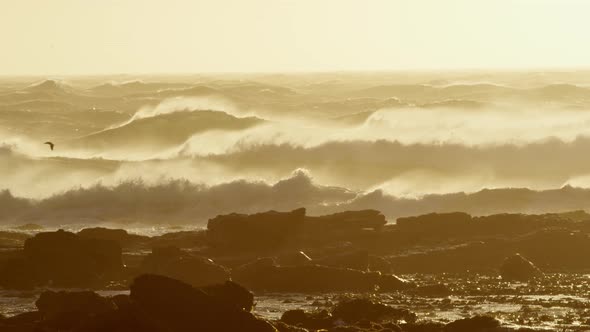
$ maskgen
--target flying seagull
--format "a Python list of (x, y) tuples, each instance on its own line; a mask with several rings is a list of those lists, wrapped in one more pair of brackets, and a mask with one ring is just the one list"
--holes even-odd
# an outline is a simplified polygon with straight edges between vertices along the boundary
[(44, 144), (48, 144), (52, 151), (53, 149), (54, 151), (54, 144), (53, 143), (48, 141), (49, 142), (45, 142)]

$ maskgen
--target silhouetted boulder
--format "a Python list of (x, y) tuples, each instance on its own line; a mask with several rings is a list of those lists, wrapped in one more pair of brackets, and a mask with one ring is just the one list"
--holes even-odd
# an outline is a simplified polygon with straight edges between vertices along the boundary
[(369, 253), (365, 250), (355, 250), (355, 251), (340, 253), (316, 259), (313, 263), (320, 265), (354, 269), (363, 271), (367, 271), (369, 266)]
[(75, 234), (60, 230), (55, 232), (40, 233), (26, 241), (24, 247), (24, 256), (27, 262), (32, 268), (34, 272), (33, 280), (43, 283), (50, 282), (55, 286), (70, 287), (87, 286), (99, 281), (103, 281), (118, 277), (122, 270), (121, 248), (115, 241), (88, 239), (82, 238)]
[(54, 328), (58, 330), (68, 330), (80, 325), (85, 320), (91, 317), (112, 311), (116, 308), (110, 299), (104, 298), (93, 292), (86, 291), (78, 292), (59, 292), (47, 291), (42, 293), (38, 300), (35, 302), (43, 321), (43, 326)]
[(193, 287), (183, 282), (162, 276), (152, 275), (142, 275), (134, 280), (130, 288), (130, 297), (132, 301), (150, 320), (152, 326), (162, 327), (169, 331), (217, 331), (272, 332), (277, 331), (272, 325), (246, 311), (239, 309), (234, 305), (230, 305), (211, 296), (202, 290)]
[(508, 240), (490, 240), (485, 242), (480, 241), (439, 248), (435, 250), (427, 250), (396, 256), (391, 256), (389, 260), (395, 272), (400, 274), (413, 273), (427, 273), (431, 274), (442, 273), (465, 273), (469, 271), (473, 272), (488, 273), (494, 273), (494, 267), (500, 266), (506, 256), (513, 252), (512, 245)]
[(105, 240), (109, 240), (117, 242), (122, 248), (131, 248), (136, 247), (149, 241), (149, 238), (145, 236), (130, 234), (125, 230), (121, 229), (112, 229), (100, 227), (93, 228), (87, 228), (83, 229), (77, 233), (80, 237), (90, 239)]
[(289, 310), (284, 312), (281, 317), (281, 322), (285, 323), (292, 326), (297, 326), (312, 330), (326, 329), (330, 328), (334, 325), (333, 322), (334, 320), (331, 314), (325, 310), (317, 312), (306, 312), (300, 309), (295, 309), (293, 310)]
[(590, 230), (578, 231), (574, 231), (562, 228), (558, 229), (545, 229), (533, 232), (519, 238), (515, 246), (515, 250), (520, 253), (528, 259), (534, 262), (536, 266), (542, 269), (546, 269), (566, 271), (578, 271), (590, 268), (590, 261), (584, 253), (590, 252), (590, 238), (587, 234)]
[(435, 284), (419, 286), (412, 290), (412, 293), (422, 296), (433, 297), (443, 297), (451, 295), (452, 291), (447, 285), (439, 283), (440, 284)]
[(250, 289), (259, 290), (285, 292), (313, 292), (320, 291), (324, 292), (335, 291), (373, 291), (384, 279), (388, 289), (402, 289), (408, 287), (407, 283), (402, 281), (398, 284), (400, 288), (395, 288), (390, 280), (379, 273), (367, 272), (356, 270), (315, 265), (297, 266), (277, 266), (272, 259), (266, 258), (235, 268), (232, 272), (232, 279)]
[(396, 321), (403, 320), (407, 322), (415, 322), (418, 316), (406, 309), (400, 309), (391, 307), (384, 304), (367, 299), (355, 298), (357, 299), (345, 300), (337, 304), (335, 308), (332, 311), (332, 316), (336, 319), (341, 319), (348, 323), (354, 323), (363, 320), (367, 320), (373, 322), (378, 322), (384, 320), (392, 320)]
[(514, 256), (507, 257), (500, 268), (500, 272), (503, 280), (511, 281), (514, 280), (521, 281), (525, 281), (536, 277), (544, 275), (534, 264), (519, 254), (512, 255)]
[(142, 312), (140, 308), (128, 308), (124, 310), (116, 310), (94, 316), (89, 317), (83, 321), (75, 328), (70, 331), (73, 332), (129, 332), (133, 331), (148, 332), (176, 332), (176, 330), (167, 329), (167, 327), (154, 324), (151, 318), (147, 314)]
[(406, 289), (415, 287), (414, 283), (410, 282), (391, 274), (381, 274), (377, 285), (380, 291), (385, 292), (391, 292), (403, 289)]
[(0, 263), (0, 287), (8, 289), (15, 289), (22, 290), (33, 289), (38, 283), (35, 277), (35, 271), (32, 265), (23, 257), (16, 257), (14, 258), (8, 259)]
[(402, 330), (405, 332), (442, 332), (445, 326), (444, 324), (440, 322), (425, 321), (421, 321), (419, 322), (406, 324), (402, 325)]
[(230, 306), (234, 306), (239, 309), (250, 312), (254, 305), (254, 295), (245, 288), (234, 282), (228, 280), (221, 284), (217, 284), (200, 287), (200, 289), (217, 300)]
[(378, 281), (380, 275), (349, 269), (344, 269), (314, 265), (304, 266), (276, 266), (274, 262), (267, 259), (262, 259), (255, 262), (247, 264), (237, 268), (232, 271), (232, 279), (250, 289), (257, 290), (293, 292), (303, 292), (326, 291), (349, 290), (367, 291), (373, 290)]
[(305, 209), (301, 208), (290, 212), (280, 212), (272, 211), (250, 215), (238, 214), (221, 215), (209, 220), (207, 227), (208, 231), (207, 236), (212, 247), (222, 250), (237, 251), (263, 251), (274, 250), (287, 245), (289, 241), (292, 241), (303, 225), (305, 217)]
[(224, 267), (213, 262), (212, 260), (186, 252), (174, 247), (167, 247), (163, 248), (154, 248), (151, 254), (147, 255), (139, 267), (140, 273), (147, 274), (157, 274), (180, 280), (190, 284), (196, 287), (214, 284), (222, 283), (229, 279), (229, 271)]
[(486, 316), (474, 316), (476, 317), (467, 318), (454, 321), (446, 325), (443, 330), (445, 332), (480, 332), (489, 331), (496, 328), (500, 327), (500, 322), (496, 319), (492, 317)]

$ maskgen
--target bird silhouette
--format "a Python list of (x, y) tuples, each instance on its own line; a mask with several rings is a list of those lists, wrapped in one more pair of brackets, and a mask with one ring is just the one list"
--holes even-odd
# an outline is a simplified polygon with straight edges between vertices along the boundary
[(45, 142), (44, 144), (48, 144), (52, 151), (54, 150), (54, 143), (47, 141), (49, 142)]

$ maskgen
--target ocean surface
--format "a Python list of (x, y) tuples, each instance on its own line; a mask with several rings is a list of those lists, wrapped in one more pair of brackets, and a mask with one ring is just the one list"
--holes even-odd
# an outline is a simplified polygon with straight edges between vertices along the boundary
[(543, 213), (585, 209), (590, 201), (590, 73), (579, 72), (323, 73), (282, 75), (151, 76), (0, 78), (0, 223), (7, 225), (35, 223), (51, 226), (108, 224), (164, 226), (177, 225), (203, 225), (210, 217), (231, 212), (250, 213), (273, 209), (284, 211), (306, 206), (309, 216), (353, 209), (378, 209), (392, 222), (398, 217), (437, 211), (463, 211), (477, 215), (505, 212)]

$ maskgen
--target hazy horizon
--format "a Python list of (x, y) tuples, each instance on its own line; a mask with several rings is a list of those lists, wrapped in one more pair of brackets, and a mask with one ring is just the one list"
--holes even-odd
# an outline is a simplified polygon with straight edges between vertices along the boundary
[(590, 9), (590, 3), (576, 0), (562, 1), (549, 0), (483, 1), (370, 1), (286, 1), (282, 0), (224, 1), (192, 1), (178, 0), (148, 3), (134, 0), (101, 2), (61, 0), (41, 3), (27, 0), (9, 3), (0, 14), (0, 36), (5, 50), (0, 67), (1, 75), (88, 75), (122, 73), (263, 73), (302, 72), (481, 69), (589, 68), (590, 50), (584, 36), (590, 25), (584, 16)]

